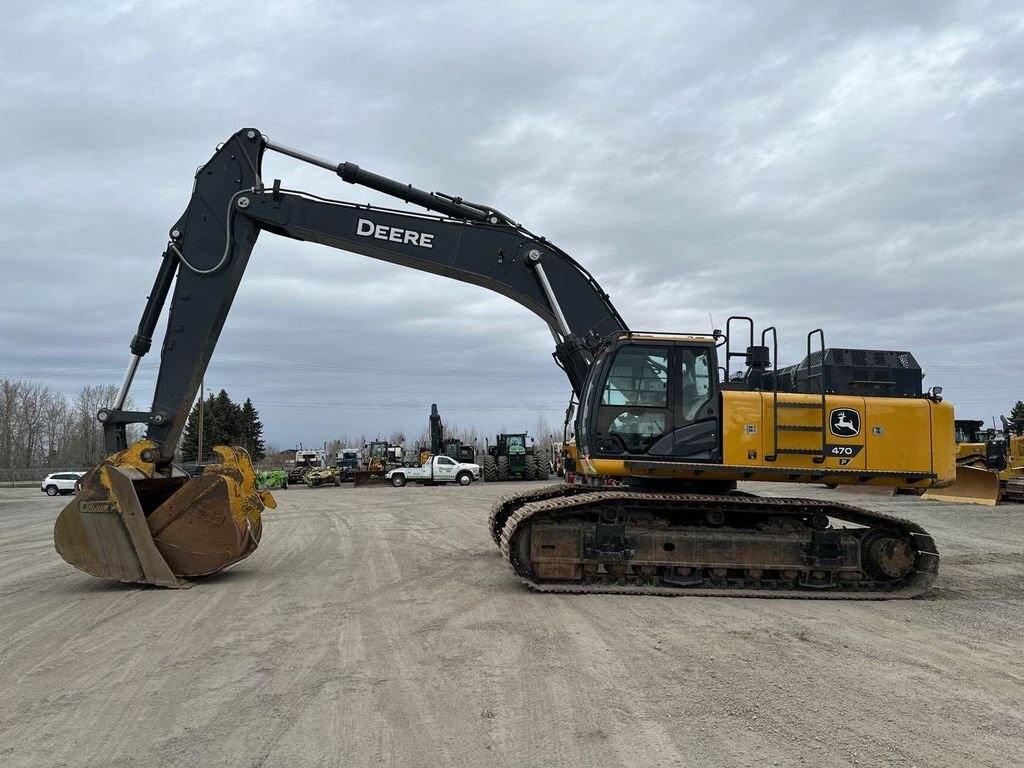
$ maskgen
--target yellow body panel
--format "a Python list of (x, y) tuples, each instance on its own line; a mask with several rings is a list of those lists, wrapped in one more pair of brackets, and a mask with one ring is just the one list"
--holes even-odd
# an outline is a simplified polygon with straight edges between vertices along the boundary
[(935, 473), (941, 478), (932, 487), (944, 487), (956, 482), (956, 450), (953, 406), (945, 402), (938, 404), (932, 403), (931, 414), (932, 460)]
[(1024, 474), (1024, 436), (1017, 436), (1012, 436), (1008, 439), (1007, 468), (1000, 476), (1004, 481)]
[[(923, 398), (871, 397), (828, 395), (824, 411), (826, 452), (825, 462), (815, 462), (823, 445), (821, 430), (779, 430), (777, 448), (774, 444), (773, 415), (775, 410), (771, 393), (727, 390), (722, 393), (722, 464), (702, 463), (699, 472), (692, 469), (693, 463), (664, 461), (662, 466), (630, 467), (622, 460), (584, 458), (580, 463), (583, 472), (608, 477), (634, 476), (718, 480), (743, 480), (895, 486), (939, 487), (953, 483), (956, 475), (952, 405)], [(782, 404), (820, 404), (821, 396), (779, 393), (779, 426), (822, 427), (822, 409), (790, 407)], [(847, 437), (836, 435), (828, 427), (833, 412), (856, 411), (859, 416), (859, 434)], [(776, 448), (814, 450), (818, 455), (790, 454), (775, 454)], [(934, 474), (938, 477), (908, 482), (904, 474)], [(690, 464), (686, 467), (673, 468), (672, 463)]]
[(956, 460), (965, 459), (972, 456), (977, 456), (984, 457), (986, 454), (986, 444), (978, 442), (966, 442), (957, 444)]

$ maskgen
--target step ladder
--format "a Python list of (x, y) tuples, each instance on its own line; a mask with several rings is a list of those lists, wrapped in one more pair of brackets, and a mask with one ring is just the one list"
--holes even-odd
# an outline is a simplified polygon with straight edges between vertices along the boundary
[[(779, 393), (778, 368), (776, 364), (772, 382), (773, 433), (773, 454), (764, 456), (766, 461), (775, 462), (780, 455), (801, 455), (812, 456), (814, 463), (824, 463), (827, 454), (826, 405), (824, 374), (824, 357), (825, 343), (823, 329), (819, 328), (807, 333), (807, 366), (804, 372), (804, 379), (807, 383), (807, 391), (818, 390), (814, 393), (820, 395), (820, 400), (813, 402), (779, 402)], [(820, 448), (803, 448), (789, 447), (780, 444), (780, 439), (788, 435), (816, 432), (820, 437)], [(780, 423), (779, 409), (792, 413), (799, 409), (817, 411), (818, 424), (806, 425)], [(773, 326), (763, 330), (761, 337), (761, 345), (765, 346), (769, 332), (772, 339), (772, 361), (778, 361), (777, 329)], [(820, 342), (817, 372), (812, 372), (812, 342), (816, 339)], [(794, 374), (795, 379), (801, 375), (798, 368)], [(817, 387), (812, 387), (813, 379), (817, 379)]]

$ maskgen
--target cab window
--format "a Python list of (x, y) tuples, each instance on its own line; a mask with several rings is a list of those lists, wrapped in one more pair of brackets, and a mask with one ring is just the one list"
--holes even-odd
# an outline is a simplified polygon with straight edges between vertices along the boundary
[(667, 407), (668, 397), (668, 372), (667, 355), (664, 350), (648, 351), (642, 348), (625, 347), (618, 353), (607, 378), (602, 399), (602, 405), (620, 405), (662, 407)]
[(605, 380), (598, 412), (597, 437), (607, 436), (620, 441), (628, 452), (643, 453), (662, 436), (672, 429), (669, 390), (669, 357), (667, 348), (628, 346), (618, 350)]
[(686, 424), (695, 420), (705, 405), (711, 400), (711, 382), (707, 349), (685, 348), (680, 348), (680, 368), (679, 372), (681, 397), (681, 424)]

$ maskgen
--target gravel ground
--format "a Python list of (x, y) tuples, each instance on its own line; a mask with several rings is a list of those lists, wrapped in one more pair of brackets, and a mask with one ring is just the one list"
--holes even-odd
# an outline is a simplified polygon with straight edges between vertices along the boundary
[[(110, 584), (73, 570), (52, 550), (52, 523), (66, 499), (48, 499), (36, 490), (0, 489), (0, 763), (4, 766), (691, 766), (1016, 766), (1024, 764), (1024, 506), (975, 507), (910, 498), (842, 497), (846, 500), (915, 519), (934, 535), (943, 557), (938, 588), (917, 600), (860, 603), (754, 599), (539, 595), (523, 588), (503, 563), (485, 528), (490, 503), (514, 485), (499, 483), (457, 487), (288, 489), (265, 517), (264, 543), (250, 559), (183, 592)], [(792, 488), (751, 485), (746, 490), (788, 496)], [(828, 495), (827, 489), (808, 488), (803, 495)]]

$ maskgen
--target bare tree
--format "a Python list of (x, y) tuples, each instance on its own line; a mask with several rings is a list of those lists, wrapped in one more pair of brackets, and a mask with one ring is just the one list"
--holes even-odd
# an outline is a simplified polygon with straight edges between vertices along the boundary
[(17, 448), (15, 440), (15, 430), (17, 410), (22, 383), (16, 380), (4, 379), (0, 381), (0, 467), (14, 467), (14, 455)]
[[(81, 466), (90, 466), (100, 463), (105, 453), (102, 427), (96, 419), (96, 414), (100, 409), (113, 403), (117, 395), (117, 387), (113, 385), (86, 385), (79, 392), (74, 403), (75, 425), (72, 454)], [(126, 402), (126, 408), (130, 407)]]
[(16, 458), (17, 466), (28, 467), (41, 462), (44, 454), (43, 443), (43, 402), (49, 391), (47, 388), (37, 383), (28, 382), (22, 389), (18, 404), (18, 415), (17, 419), (20, 453)]
[(44, 437), (46, 448), (46, 454), (44, 460), (45, 465), (49, 467), (61, 465), (68, 450), (68, 444), (73, 426), (71, 410), (65, 396), (48, 389), (42, 406)]

